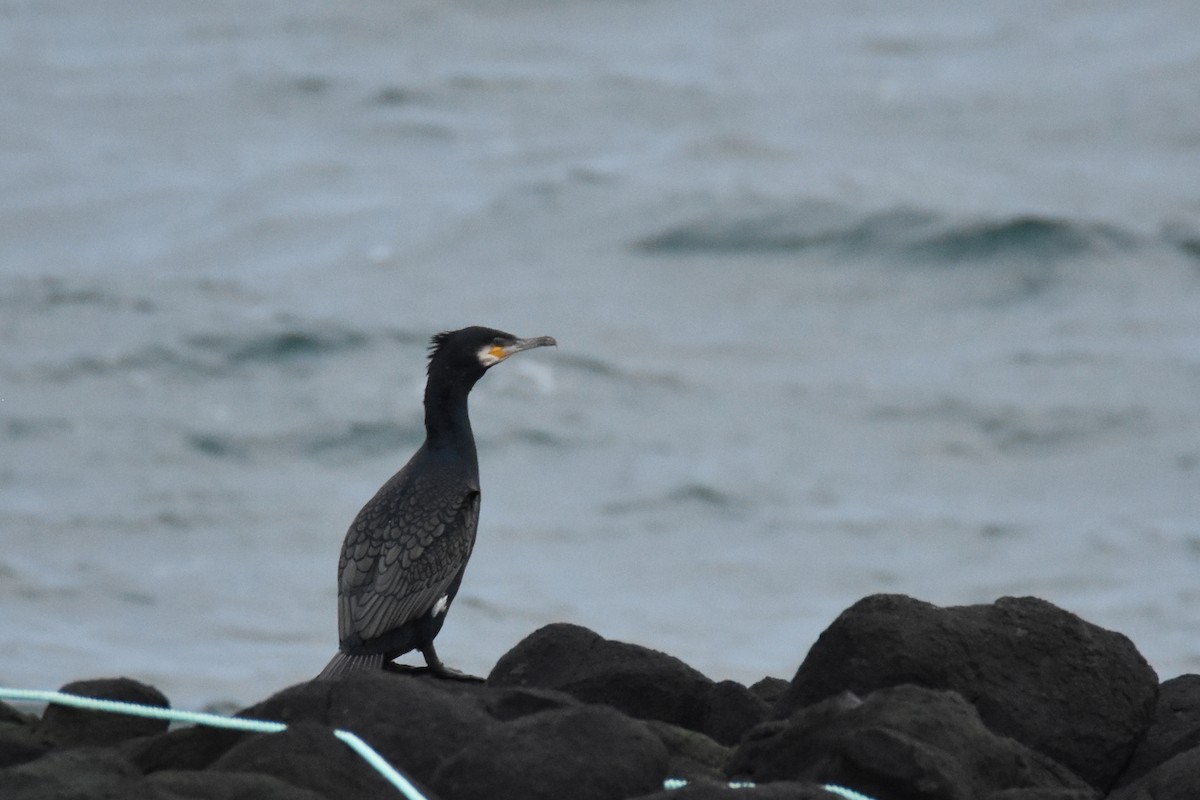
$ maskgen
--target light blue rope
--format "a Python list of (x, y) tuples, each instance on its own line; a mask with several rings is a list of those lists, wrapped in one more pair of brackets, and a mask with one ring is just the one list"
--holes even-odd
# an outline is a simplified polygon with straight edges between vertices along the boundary
[(831, 784), (824, 784), (822, 788), (829, 792), (840, 795), (848, 800), (874, 800), (868, 796), (851, 789), (837, 785)]
[(0, 699), (33, 702), (43, 702), (101, 711), (231, 729), (262, 733), (276, 733), (287, 729), (285, 724), (277, 722), (229, 717), (210, 713), (186, 711), (105, 699), (87, 697), (54, 691), (29, 690), (0, 688)]
[[(873, 800), (873, 798), (848, 788), (833, 784), (824, 784), (821, 788), (828, 792), (839, 795), (847, 800)], [(663, 784), (665, 789), (670, 790), (681, 789), (688, 784), (688, 780), (676, 778), (666, 778)], [(732, 781), (727, 784), (728, 788), (736, 789), (753, 788), (758, 784), (752, 781)]]
[[(30, 702), (42, 702), (87, 709), (229, 729), (261, 733), (277, 733), (286, 730), (287, 725), (279, 722), (231, 717), (209, 713), (188, 711), (76, 695), (53, 691), (0, 688), (0, 699)], [(336, 728), (332, 734), (353, 750), (409, 800), (426, 800), (423, 794), (373, 748), (354, 733)]]
[(403, 775), (388, 762), (374, 749), (354, 733), (340, 729), (334, 729), (333, 734), (345, 743), (359, 755), (410, 800), (425, 800), (423, 794)]
[[(76, 695), (54, 691), (0, 688), (0, 699), (29, 702), (42, 702), (121, 714), (259, 733), (277, 733), (286, 730), (287, 725), (279, 722), (232, 717), (210, 713), (189, 711)], [(350, 731), (335, 729), (332, 734), (353, 750), (409, 800), (426, 800), (423, 794), (403, 775), (366, 742)], [(847, 788), (832, 784), (825, 784), (822, 788), (849, 800), (873, 800), (868, 796)], [(686, 780), (668, 777), (663, 784), (665, 789), (678, 789), (688, 785)], [(752, 788), (756, 783), (748, 781), (734, 781), (727, 784), (731, 788)]]
[[(668, 778), (663, 781), (664, 789), (671, 790), (680, 789), (688, 785), (687, 779), (673, 778)], [(751, 781), (731, 781), (727, 783), (727, 787), (732, 789), (753, 788), (757, 785)]]

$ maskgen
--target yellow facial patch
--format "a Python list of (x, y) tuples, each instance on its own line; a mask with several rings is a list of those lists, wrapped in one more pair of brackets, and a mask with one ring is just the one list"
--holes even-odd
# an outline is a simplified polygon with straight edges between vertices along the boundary
[(498, 345), (493, 345), (489, 351), (490, 355), (499, 361), (504, 359), (507, 355), (504, 349)]

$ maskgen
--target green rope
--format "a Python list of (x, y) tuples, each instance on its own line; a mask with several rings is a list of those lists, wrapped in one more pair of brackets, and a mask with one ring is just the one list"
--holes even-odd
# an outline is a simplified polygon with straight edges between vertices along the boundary
[[(279, 722), (231, 717), (216, 714), (180, 710), (98, 698), (94, 698), (52, 691), (0, 688), (0, 699), (17, 701), (50, 703), (85, 709), (202, 725), (212, 727), (260, 733), (277, 733), (286, 730), (287, 725)], [(409, 800), (427, 800), (420, 791), (366, 742), (352, 732), (335, 728), (332, 734), (352, 749)]]

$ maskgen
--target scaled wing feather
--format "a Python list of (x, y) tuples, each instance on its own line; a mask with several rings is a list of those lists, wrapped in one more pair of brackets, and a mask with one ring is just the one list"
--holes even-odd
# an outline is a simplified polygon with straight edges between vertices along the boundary
[[(455, 503), (447, 503), (422, 520), (402, 519), (403, 529), (388, 524), (383, 530), (359, 529), (360, 539), (344, 550), (340, 573), (339, 612), (339, 634), (342, 640), (353, 635), (368, 641), (423, 615), (445, 594), (465, 565), (473, 547), (479, 512), (479, 491), (469, 491)], [(448, 528), (454, 535), (445, 535)]]

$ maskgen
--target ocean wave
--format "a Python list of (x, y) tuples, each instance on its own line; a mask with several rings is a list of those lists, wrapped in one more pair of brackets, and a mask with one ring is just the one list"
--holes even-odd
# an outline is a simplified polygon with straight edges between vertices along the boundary
[[(654, 254), (685, 254), (705, 252), (724, 254), (791, 252), (813, 248), (852, 244), (871, 238), (872, 228), (884, 219), (875, 219), (875, 214), (865, 218), (846, 207), (817, 201), (803, 201), (784, 208), (757, 212), (713, 215), (680, 224), (644, 238), (635, 243), (635, 249)], [(924, 222), (923, 217), (912, 222)]]
[(1114, 248), (1127, 249), (1133, 248), (1138, 237), (1107, 225), (1028, 215), (1021, 215), (1003, 219), (961, 223), (949, 227), (944, 231), (923, 237), (903, 248), (906, 255), (919, 260), (943, 263), (952, 263), (1020, 258), (1035, 259), (1039, 261), (1056, 261)]
[(70, 307), (95, 307), (113, 310), (128, 310), (140, 313), (152, 313), (158, 308), (150, 298), (138, 295), (129, 295), (89, 283), (73, 283), (56, 276), (44, 276), (36, 279), (17, 279), (0, 292), (0, 307), (20, 308), (25, 311), (41, 312)]
[(1140, 242), (1138, 235), (1101, 223), (1033, 214), (1022, 214), (992, 218), (957, 218), (921, 209), (901, 207), (868, 213), (832, 203), (804, 201), (757, 212), (710, 215), (674, 226), (633, 243), (636, 250), (652, 254), (730, 254), (791, 253), (818, 249), (834, 255), (860, 256), (877, 255), (894, 260), (932, 264), (961, 264), (1013, 259), (1048, 263), (1115, 248), (1130, 249)]
[(0, 430), (6, 438), (14, 440), (40, 439), (64, 433), (70, 433), (74, 426), (70, 419), (63, 417), (14, 417), (6, 420)]
[(1173, 221), (1164, 225), (1162, 229), (1162, 236), (1187, 257), (1200, 261), (1200, 230), (1188, 223)]
[(1144, 432), (1149, 423), (1150, 413), (1146, 408), (1139, 406), (1112, 408), (1066, 405), (1035, 409), (1006, 405), (991, 406), (974, 404), (958, 398), (946, 398), (933, 404), (910, 407), (888, 405), (877, 408), (873, 415), (880, 419), (910, 419), (957, 423), (969, 430), (990, 448), (1001, 453), (1023, 453), (1046, 452), (1086, 445), (1114, 435), (1135, 435)]
[(744, 501), (735, 495), (705, 483), (692, 482), (679, 485), (666, 491), (659, 495), (632, 499), (608, 504), (603, 509), (606, 514), (618, 515), (676, 508), (682, 506), (703, 506), (712, 510), (735, 511), (745, 506)]
[(134, 372), (170, 371), (177, 374), (212, 378), (236, 374), (241, 370), (253, 366), (297, 367), (329, 357), (367, 349), (382, 342), (397, 342), (410, 345), (424, 340), (406, 332), (392, 329), (368, 331), (318, 324), (294, 323), (274, 329), (192, 334), (176, 342), (126, 345), (122, 350), (63, 354), (52, 362), (35, 364), (28, 369), (43, 379), (55, 382), (64, 382), (80, 378)]
[(292, 327), (281, 330), (235, 334), (203, 334), (189, 338), (186, 343), (190, 347), (216, 354), (224, 364), (237, 365), (248, 362), (261, 363), (290, 363), (363, 347), (371, 341), (371, 337), (363, 332), (337, 328), (311, 329)]
[(357, 458), (409, 450), (420, 444), (424, 436), (423, 426), (416, 424), (410, 425), (389, 421), (354, 421), (331, 429), (287, 431), (269, 435), (238, 434), (210, 431), (188, 431), (184, 436), (187, 446), (195, 452), (215, 458), (248, 461), (281, 456), (330, 459)]
[(622, 368), (613, 362), (588, 355), (581, 355), (564, 352), (555, 356), (554, 367), (566, 371), (573, 371), (589, 377), (598, 377), (610, 382), (628, 386), (651, 387), (674, 389), (682, 388), (687, 382), (677, 373), (666, 370), (631, 370)]
[(505, 441), (541, 448), (563, 450), (568, 448), (570, 444), (566, 439), (546, 429), (526, 428), (517, 428), (508, 435), (504, 437)]
[(425, 434), (423, 424), (408, 425), (392, 421), (377, 420), (352, 422), (335, 430), (298, 436), (298, 442), (304, 454), (315, 457), (368, 456), (405, 451), (416, 447), (423, 441)]
[(162, 345), (149, 345), (132, 349), (126, 352), (73, 354), (53, 363), (42, 363), (31, 368), (38, 377), (49, 382), (63, 383), (78, 379), (126, 372), (149, 371), (166, 368), (179, 369), (189, 372), (215, 372), (215, 366), (200, 359), (188, 358), (184, 353)]
[(613, 362), (587, 355), (574, 355), (565, 353), (556, 357), (556, 364), (574, 369), (580, 372), (605, 377), (615, 377), (620, 374), (620, 370)]
[(1049, 450), (1084, 443), (1117, 433), (1133, 433), (1144, 428), (1149, 413), (1143, 408), (1117, 409), (1087, 408), (1054, 408), (1038, 412), (1006, 408), (982, 416), (976, 422), (978, 428), (998, 451), (1003, 452)]

